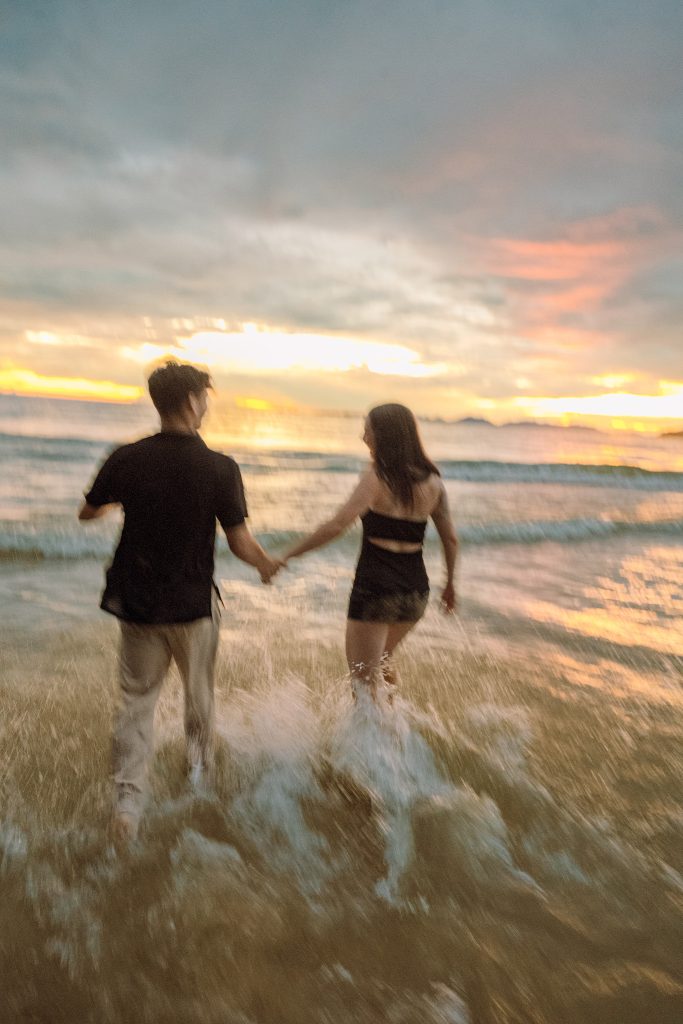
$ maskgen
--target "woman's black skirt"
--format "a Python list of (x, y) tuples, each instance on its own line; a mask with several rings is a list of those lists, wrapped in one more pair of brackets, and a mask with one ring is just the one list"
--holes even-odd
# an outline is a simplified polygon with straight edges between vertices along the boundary
[(370, 621), (386, 623), (417, 622), (426, 610), (429, 594), (429, 584), (421, 551), (407, 553), (389, 551), (374, 544), (366, 539), (363, 544), (349, 601), (348, 618), (355, 621)]

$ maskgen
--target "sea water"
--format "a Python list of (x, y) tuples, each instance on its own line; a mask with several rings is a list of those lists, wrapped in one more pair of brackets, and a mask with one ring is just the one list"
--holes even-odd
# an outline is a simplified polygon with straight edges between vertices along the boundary
[[(673, 1022), (682, 1014), (683, 811), (681, 797), (683, 623), (683, 445), (677, 439), (548, 427), (422, 422), (425, 446), (442, 471), (459, 537), (458, 617), (445, 618), (436, 607), (443, 573), (437, 535), (429, 528), (425, 553), (435, 599), (396, 660), (402, 682), (393, 705), (351, 699), (344, 673), (343, 623), (359, 540), (358, 530), (293, 564), (266, 588), (217, 541), (217, 573), (224, 600), (217, 686), (217, 771), (207, 792), (191, 793), (182, 782), (181, 703), (177, 682), (171, 679), (159, 707), (152, 796), (140, 840), (127, 856), (115, 855), (106, 838), (107, 747), (115, 687), (115, 623), (96, 609), (104, 566), (120, 529), (119, 517), (80, 525), (74, 517), (83, 493), (109, 449), (157, 429), (151, 405), (122, 406), (0, 396), (0, 614), (3, 625), (3, 815), (0, 826), (0, 953), (7, 1020), (338, 1022)], [(366, 460), (360, 416), (242, 411), (216, 406), (203, 431), (207, 443), (236, 457), (244, 475), (252, 531), (275, 554), (331, 513), (351, 490)]]

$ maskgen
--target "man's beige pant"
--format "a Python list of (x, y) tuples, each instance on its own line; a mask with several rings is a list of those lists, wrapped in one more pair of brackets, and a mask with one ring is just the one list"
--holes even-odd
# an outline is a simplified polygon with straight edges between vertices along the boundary
[(140, 817), (146, 797), (148, 765), (152, 754), (154, 714), (159, 693), (172, 659), (176, 661), (184, 687), (185, 710), (184, 719), (189, 771), (203, 769), (208, 763), (213, 730), (213, 681), (220, 620), (218, 601), (214, 599), (212, 616), (181, 624), (153, 625), (120, 622), (121, 630), (119, 661), (121, 702), (115, 719), (113, 743), (113, 766), (117, 811)]

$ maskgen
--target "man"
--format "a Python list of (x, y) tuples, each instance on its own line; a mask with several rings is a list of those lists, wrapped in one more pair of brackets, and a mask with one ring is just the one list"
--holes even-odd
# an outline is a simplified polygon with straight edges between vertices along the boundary
[(101, 467), (77, 516), (83, 521), (99, 518), (113, 505), (122, 505), (125, 523), (108, 573), (100, 607), (120, 619), (119, 669), (121, 702), (114, 724), (113, 765), (116, 798), (111, 830), (117, 842), (136, 838), (145, 796), (147, 769), (153, 745), (153, 719), (157, 698), (172, 659), (176, 661), (184, 685), (186, 742), (190, 779), (197, 783), (208, 765), (213, 726), (213, 675), (218, 642), (220, 597), (213, 579), (216, 518), (224, 530), (232, 553), (256, 569), (266, 584), (280, 567), (254, 539), (245, 523), (247, 512), (240, 470), (232, 458), (208, 449), (198, 432), (207, 408), (210, 374), (192, 365), (169, 361), (152, 372), (148, 381), (150, 396), (160, 416), (160, 433), (114, 450)]

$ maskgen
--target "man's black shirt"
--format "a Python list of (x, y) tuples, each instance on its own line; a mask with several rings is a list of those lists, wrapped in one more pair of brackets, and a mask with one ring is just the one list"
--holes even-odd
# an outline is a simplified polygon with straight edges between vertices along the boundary
[(163, 432), (113, 450), (102, 466), (85, 498), (92, 507), (119, 502), (124, 510), (124, 525), (114, 557), (106, 575), (106, 584), (101, 603), (103, 609), (126, 621), (160, 624), (186, 622), (211, 615), (216, 518), (225, 530), (244, 522), (247, 512), (240, 470), (232, 458), (209, 449), (198, 435)]

